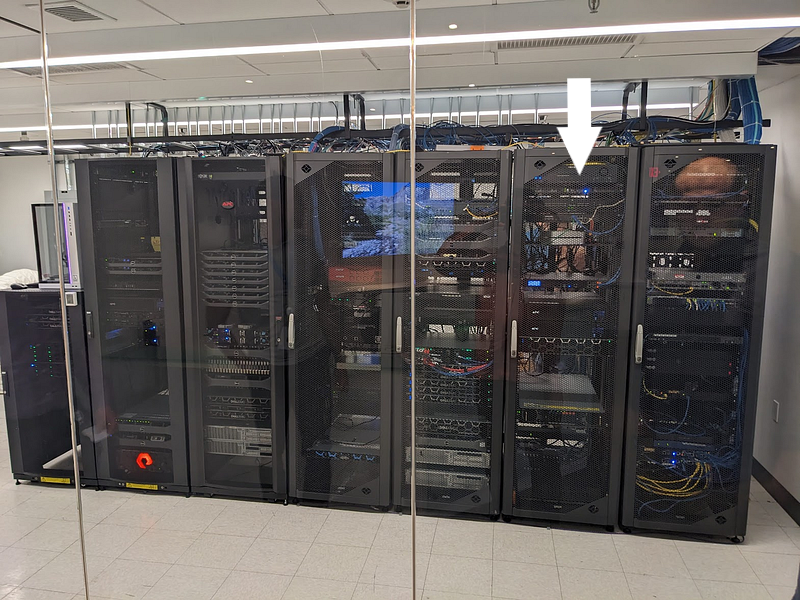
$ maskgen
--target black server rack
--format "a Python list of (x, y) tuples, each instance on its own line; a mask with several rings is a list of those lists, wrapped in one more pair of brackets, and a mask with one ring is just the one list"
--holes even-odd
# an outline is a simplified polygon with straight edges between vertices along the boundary
[(266, 158), (178, 159), (178, 172), (184, 273), (188, 416), (192, 492), (262, 498), (274, 500), (286, 498), (285, 387), (285, 293), (282, 176), (283, 161), (278, 156)]
[[(55, 290), (0, 290), (0, 363), (7, 424), (12, 476), (18, 480), (28, 480), (46, 483), (74, 484), (73, 459), (59, 291)], [(70, 292), (76, 304), (67, 308), (76, 428), (81, 485), (96, 485), (95, 459), (92, 438), (92, 422), (82, 293)]]
[[(396, 271), (403, 274), (401, 287), (396, 291), (395, 321), (401, 341), (395, 348), (394, 456), (393, 490), (395, 506), (410, 506), (411, 439), (410, 370), (411, 359), (410, 328), (415, 327), (416, 500), (418, 508), (445, 511), (500, 516), (503, 403), (509, 208), (511, 192), (511, 153), (507, 151), (433, 152), (419, 153), (414, 165), (416, 176), (416, 323), (410, 322), (410, 254), (407, 248), (396, 256)], [(399, 228), (409, 232), (410, 201), (394, 203)], [(408, 182), (411, 167), (407, 153), (397, 155), (398, 182)]]
[(640, 193), (640, 217), (637, 241), (631, 365), (624, 488), (621, 520), (623, 527), (718, 535), (737, 539), (745, 534), (753, 441), (776, 151), (774, 147), (725, 144), (650, 148), (643, 150)]
[(293, 153), (287, 157), (286, 210), (288, 303), (287, 310), (288, 388), (289, 494), (292, 498), (378, 506), (390, 505), (390, 427), (392, 370), (391, 335), (393, 260), (391, 203), (385, 200), (394, 193), (392, 154), (370, 153), (335, 154)]
[(617, 522), (622, 457), (632, 272), (639, 154), (626, 148), (606, 149), (594, 149), (580, 175), (565, 150), (528, 150), (515, 152), (515, 174), (512, 207), (508, 362), (506, 390), (503, 515), (507, 520), (515, 516), (613, 526)]
[(188, 473), (183, 368), (182, 310), (178, 253), (174, 162), (170, 159), (89, 159), (76, 162), (82, 264), (85, 275), (86, 318), (98, 478), (100, 485), (156, 490), (160, 489), (188, 492)]

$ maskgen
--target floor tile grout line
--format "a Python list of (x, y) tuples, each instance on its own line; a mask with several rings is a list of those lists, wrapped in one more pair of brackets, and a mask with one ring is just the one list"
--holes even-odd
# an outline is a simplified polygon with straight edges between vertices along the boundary
[[(368, 553), (364, 565), (363, 565), (356, 582), (356, 586), (353, 591), (351, 595), (351, 600), (354, 598), (356, 590), (361, 581), (361, 577), (364, 573), (364, 570), (369, 560), (369, 557), (374, 547), (374, 542), (376, 538), (382, 524), (388, 513), (383, 513), (380, 517), (379, 523), (374, 535), (373, 536), (372, 541), (368, 549)], [(374, 580), (374, 576), (373, 579), (373, 590), (375, 585)]]
[[(327, 510), (328, 511), (318, 530), (313, 539), (309, 545), (309, 547), (295, 572), (286, 589), (281, 596), (281, 599), (283, 599), (291, 585), (297, 576), (297, 573), (305, 560), (306, 559), (318, 536), (331, 514), (331, 510), (329, 507)], [(294, 506), (300, 506), (299, 504)]]

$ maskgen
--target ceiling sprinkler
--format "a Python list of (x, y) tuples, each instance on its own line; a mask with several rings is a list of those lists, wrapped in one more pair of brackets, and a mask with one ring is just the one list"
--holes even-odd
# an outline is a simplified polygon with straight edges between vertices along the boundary
[(598, 13), (599, 6), (600, 2), (600, 0), (588, 0), (588, 5), (590, 10), (590, 14), (594, 14)]

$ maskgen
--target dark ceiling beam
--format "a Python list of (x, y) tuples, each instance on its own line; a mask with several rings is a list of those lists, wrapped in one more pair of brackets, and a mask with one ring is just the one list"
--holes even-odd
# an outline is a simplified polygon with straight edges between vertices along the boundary
[(8, 18), (0, 16), (0, 21), (2, 21), (36, 34), (40, 34), (40, 31), (36, 29), (23, 24)]

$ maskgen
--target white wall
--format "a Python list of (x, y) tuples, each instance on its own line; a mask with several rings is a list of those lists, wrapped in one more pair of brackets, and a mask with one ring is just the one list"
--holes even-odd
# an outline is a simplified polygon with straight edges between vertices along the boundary
[[(772, 120), (772, 127), (765, 129), (762, 141), (778, 145), (778, 158), (765, 314), (765, 323), (760, 376), (757, 427), (754, 453), (757, 460), (796, 498), (800, 500), (800, 167), (800, 110), (798, 103), (800, 96), (800, 74), (789, 80), (761, 91), (760, 97), (764, 115)], [(780, 402), (779, 422), (773, 421), (773, 398)]]
[(4, 273), (13, 269), (24, 268), (36, 269), (36, 260), (31, 208), (31, 204), (44, 202), (44, 191), (51, 188), (47, 156), (27, 156), (25, 157), (0, 157), (0, 273)]

